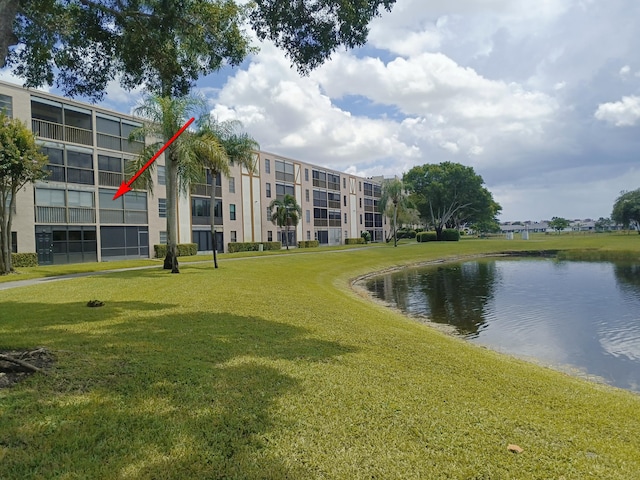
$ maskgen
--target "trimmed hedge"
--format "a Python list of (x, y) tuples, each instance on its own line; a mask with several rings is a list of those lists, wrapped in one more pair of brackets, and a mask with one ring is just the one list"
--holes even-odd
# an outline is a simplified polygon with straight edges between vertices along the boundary
[(260, 245), (263, 245), (263, 250), (280, 250), (282, 246), (281, 242), (228, 242), (228, 252), (231, 253), (239, 252), (258, 251), (260, 250)]
[(298, 247), (301, 248), (310, 248), (319, 247), (319, 241), (317, 240), (309, 240), (307, 241), (302, 241), (298, 242)]
[(459, 241), (460, 239), (460, 231), (456, 229), (444, 229), (442, 232), (442, 240), (445, 241)]
[[(177, 244), (177, 256), (191, 256), (197, 254), (197, 243), (188, 243), (186, 244)], [(162, 244), (160, 245), (154, 245), (154, 250), (156, 258), (164, 258), (167, 253), (167, 245)]]
[(361, 238), (346, 238), (345, 241), (345, 245), (358, 244), (364, 244), (366, 243), (364, 238), (360, 237)]
[(38, 257), (37, 253), (11, 253), (12, 259), (12, 267), (33, 267), (38, 266)]
[(417, 233), (416, 238), (417, 242), (424, 243), (424, 242), (428, 242), (437, 241), (437, 233), (435, 232), (428, 231), (425, 231)]

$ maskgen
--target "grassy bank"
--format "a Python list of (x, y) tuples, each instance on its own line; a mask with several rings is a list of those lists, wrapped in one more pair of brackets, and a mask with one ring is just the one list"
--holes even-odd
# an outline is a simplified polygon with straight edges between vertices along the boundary
[[(575, 238), (546, 236), (527, 241), (467, 240), (459, 243), (390, 245), (363, 250), (323, 251), (222, 261), (217, 272), (208, 264), (183, 265), (181, 275), (171, 275), (160, 269), (138, 270), (0, 292), (0, 349), (44, 346), (56, 352), (57, 362), (50, 376), (37, 375), (11, 389), (0, 391), (0, 478), (119, 478), (358, 479), (362, 478), (505, 479), (630, 479), (640, 473), (640, 396), (594, 384), (482, 349), (424, 326), (362, 298), (349, 288), (349, 280), (362, 274), (398, 265), (504, 250), (581, 250), (587, 252), (640, 252), (639, 236), (593, 236)], [(105, 302), (104, 308), (89, 308), (84, 305), (94, 297)], [(523, 447), (523, 454), (509, 453), (508, 443)]]

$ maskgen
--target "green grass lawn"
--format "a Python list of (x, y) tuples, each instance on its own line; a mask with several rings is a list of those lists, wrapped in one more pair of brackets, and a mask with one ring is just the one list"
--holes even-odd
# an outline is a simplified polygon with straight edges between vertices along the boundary
[[(582, 236), (540, 236), (528, 241), (466, 240), (456, 243), (383, 245), (376, 248), (340, 250), (315, 249), (290, 255), (267, 255), (249, 258), (222, 256), (218, 271), (208, 264), (183, 262), (179, 276), (155, 268), (43, 284), (0, 292), (0, 350), (44, 346), (56, 353), (57, 361), (49, 375), (36, 375), (12, 388), (0, 390), (0, 479), (144, 479), (631, 479), (640, 477), (640, 396), (576, 378), (483, 349), (406, 318), (355, 293), (349, 286), (351, 279), (370, 272), (406, 264), (507, 250), (577, 250), (591, 254), (640, 255), (639, 235), (590, 235)], [(105, 301), (104, 308), (87, 308), (90, 298)], [(520, 455), (507, 451), (507, 444), (517, 444), (525, 450)]]

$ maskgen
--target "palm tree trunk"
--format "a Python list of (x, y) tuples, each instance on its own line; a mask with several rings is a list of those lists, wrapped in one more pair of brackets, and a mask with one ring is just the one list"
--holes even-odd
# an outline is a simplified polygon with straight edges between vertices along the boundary
[(215, 195), (217, 180), (217, 172), (211, 171), (212, 177), (212, 189), (210, 197), (210, 220), (212, 239), (213, 256), (214, 264), (214, 268), (218, 269), (217, 256), (217, 244), (215, 228)]
[(179, 273), (177, 254), (177, 244), (178, 224), (177, 220), (178, 198), (178, 174), (176, 161), (172, 160), (172, 155), (170, 154), (164, 157), (168, 159), (166, 165), (167, 174), (166, 178), (167, 202), (167, 237), (168, 243), (167, 254), (164, 264), (164, 269), (171, 269), (171, 273)]
[(394, 229), (394, 247), (397, 247), (397, 204), (394, 203), (394, 219), (393, 223)]

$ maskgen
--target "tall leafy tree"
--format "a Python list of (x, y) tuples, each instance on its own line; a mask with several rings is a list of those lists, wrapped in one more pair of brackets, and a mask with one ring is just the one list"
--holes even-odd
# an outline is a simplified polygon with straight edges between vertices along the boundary
[(22, 47), (10, 51), (8, 61), (17, 75), (25, 79), (26, 85), (31, 87), (55, 83), (68, 95), (83, 95), (99, 99), (109, 80), (119, 77), (125, 89), (145, 84), (150, 90), (163, 96), (179, 96), (187, 94), (198, 77), (216, 71), (224, 64), (238, 65), (251, 50), (247, 34), (243, 28), (247, 20), (260, 39), (269, 39), (283, 49), (300, 72), (305, 73), (321, 64), (339, 47), (352, 48), (366, 43), (369, 22), (379, 14), (380, 9), (390, 10), (396, 0), (255, 0), (251, 2), (234, 0), (0, 0), (0, 57), (3, 65), (8, 46), (20, 43)]
[(16, 207), (16, 198), (18, 191), (27, 184), (46, 177), (49, 173), (46, 169), (47, 157), (41, 153), (36, 143), (34, 134), (19, 120), (8, 117), (4, 111), (0, 110), (0, 274), (7, 274), (13, 270), (11, 257), (12, 247), (11, 230), (14, 211)]
[(394, 247), (397, 247), (398, 213), (399, 209), (409, 206), (407, 198), (405, 194), (405, 188), (403, 182), (397, 178), (385, 180), (382, 185), (382, 194), (379, 203), (379, 208), (382, 213), (386, 213), (389, 207), (391, 210), (392, 223), (394, 243)]
[(483, 186), (484, 182), (481, 176), (476, 174), (474, 168), (451, 162), (445, 162), (438, 164), (426, 164), (422, 166), (416, 166), (404, 175), (403, 180), (406, 187), (410, 194), (410, 199), (425, 221), (433, 227), (437, 234), (438, 240), (442, 240), (442, 231), (447, 227), (456, 227), (463, 224), (495, 217), (501, 208), (493, 199), (491, 193)]
[(623, 225), (626, 230), (630, 227), (637, 229), (640, 233), (640, 189), (626, 192), (623, 191), (614, 203), (611, 218), (614, 222)]
[(284, 241), (287, 251), (289, 248), (288, 240), (289, 234), (289, 230), (291, 226), (296, 227), (302, 214), (302, 209), (293, 196), (289, 194), (286, 194), (283, 199), (276, 199), (271, 202), (270, 207), (272, 212), (271, 217), (271, 221), (280, 228), (285, 228), (285, 241)]
[(570, 221), (569, 220), (562, 217), (560, 217), (554, 216), (550, 222), (549, 223), (549, 227), (553, 228), (559, 235), (561, 231), (566, 229), (570, 225)]
[[(215, 231), (215, 219), (213, 213), (215, 202), (216, 179), (219, 173), (228, 177), (230, 173), (230, 165), (236, 163), (249, 170), (254, 170), (254, 151), (259, 149), (259, 143), (247, 133), (240, 130), (242, 126), (241, 122), (232, 120), (220, 122), (214, 117), (208, 115), (201, 118), (198, 123), (199, 129), (197, 134), (204, 142), (205, 150), (198, 155), (202, 165), (210, 171), (212, 177), (211, 202), (211, 227), (214, 267), (218, 269), (216, 236)], [(220, 147), (214, 151), (207, 146), (213, 142), (217, 142)]]

